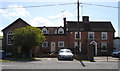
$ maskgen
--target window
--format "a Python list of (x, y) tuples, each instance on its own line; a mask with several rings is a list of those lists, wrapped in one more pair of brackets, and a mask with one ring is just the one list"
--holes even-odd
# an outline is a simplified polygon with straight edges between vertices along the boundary
[(42, 47), (48, 47), (48, 42), (43, 42), (42, 45)]
[(43, 28), (42, 31), (44, 34), (48, 34), (48, 30), (45, 28)]
[(7, 45), (12, 45), (13, 43), (13, 33), (12, 32), (8, 32), (7, 35)]
[(64, 34), (64, 29), (63, 28), (59, 28), (58, 30), (58, 34)]
[(107, 40), (107, 32), (102, 32), (102, 40)]
[(58, 43), (58, 47), (64, 47), (64, 41), (59, 41)]
[(79, 32), (79, 36), (77, 31), (76, 33), (75, 31), (75, 39), (81, 39), (81, 32)]
[[(74, 47), (76, 48), (78, 46), (78, 42), (74, 42)], [(80, 45), (79, 51), (81, 51), (81, 42), (79, 42), (79, 47)]]
[(88, 39), (94, 39), (94, 32), (88, 32)]
[(102, 42), (101, 45), (101, 51), (103, 52), (107, 52), (108, 43), (106, 42)]

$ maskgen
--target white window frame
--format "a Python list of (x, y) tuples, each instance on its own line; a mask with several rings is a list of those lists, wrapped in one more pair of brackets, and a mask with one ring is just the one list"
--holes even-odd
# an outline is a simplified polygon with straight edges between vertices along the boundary
[[(13, 32), (11, 31), (10, 30), (7, 34), (7, 45), (12, 45), (13, 44), (12, 40), (13, 42)], [(12, 36), (12, 38), (11, 39), (8, 37)]]
[[(58, 34), (64, 34), (64, 29), (63, 28), (59, 28), (58, 30)], [(59, 32), (62, 31), (62, 33)]]
[[(47, 28), (43, 28), (42, 30), (43, 34), (48, 34), (48, 32)], [(47, 33), (44, 32), (45, 30), (46, 32)]]
[[(48, 47), (48, 42), (46, 41), (42, 43), (42, 47)], [(46, 44), (46, 46), (43, 45)]]
[[(108, 42), (101, 42), (101, 52), (107, 52), (108, 44)], [(106, 45), (106, 50), (104, 50), (102, 49), (104, 45), (105, 47)]]
[(79, 36), (79, 38), (76, 38), (76, 36), (78, 33), (78, 32), (75, 32), (75, 39), (81, 39), (81, 32), (79, 32)]
[[(101, 36), (102, 40), (107, 40), (107, 32), (102, 32)], [(103, 38), (104, 36), (105, 34), (105, 38)]]
[[(75, 49), (78, 45), (78, 42), (74, 42), (74, 47)], [(79, 46), (80, 46), (79, 50), (81, 51), (81, 46), (82, 42), (79, 42)]]
[[(94, 39), (95, 34), (93, 33), (95, 32), (88, 32), (88, 39)], [(90, 38), (90, 34), (93, 34), (93, 38)]]
[[(59, 47), (63, 47), (64, 49), (64, 42), (65, 41), (59, 41), (58, 43), (58, 47)], [(61, 46), (60, 45), (61, 42), (63, 45)]]

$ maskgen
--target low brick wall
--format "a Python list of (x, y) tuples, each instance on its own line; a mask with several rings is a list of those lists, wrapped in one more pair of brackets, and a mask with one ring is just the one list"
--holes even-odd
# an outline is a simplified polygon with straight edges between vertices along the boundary
[(88, 56), (83, 55), (79, 56), (81, 55), (76, 55), (75, 54), (74, 59), (79, 60), (88, 60)]
[(37, 57), (41, 57), (52, 58), (57, 58), (57, 55), (55, 54), (40, 54), (42, 55), (38, 55)]

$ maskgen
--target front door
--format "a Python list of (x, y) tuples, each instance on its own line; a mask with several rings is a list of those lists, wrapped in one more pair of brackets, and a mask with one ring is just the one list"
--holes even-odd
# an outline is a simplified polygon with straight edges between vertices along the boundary
[(55, 45), (56, 47), (55, 42), (51, 42), (51, 52), (54, 53), (55, 51)]
[(93, 47), (93, 55), (96, 56), (96, 52), (95, 45), (93, 45), (92, 49)]

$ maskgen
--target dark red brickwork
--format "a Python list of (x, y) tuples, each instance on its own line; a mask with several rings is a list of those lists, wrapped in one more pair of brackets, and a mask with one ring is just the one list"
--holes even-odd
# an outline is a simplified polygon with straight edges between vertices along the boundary
[[(97, 43), (97, 55), (103, 55), (106, 53), (101, 52), (101, 43), (103, 42), (107, 42), (108, 44), (108, 49), (107, 53), (110, 54), (113, 50), (113, 44), (114, 32), (115, 32), (113, 27), (112, 26), (110, 22), (96, 22), (89, 22), (89, 17), (85, 17), (87, 18), (83, 18), (83, 22), (84, 23), (80, 22), (81, 23), (80, 25), (81, 39), (75, 39), (75, 32), (77, 32), (77, 26), (75, 26), (76, 24), (76, 22), (72, 21), (66, 21), (65, 17), (64, 20), (64, 27), (61, 28), (63, 28), (65, 33), (63, 34), (55, 34), (54, 31), (61, 27), (46, 27), (51, 32), (53, 33), (51, 34), (45, 34), (46, 40), (48, 43), (48, 47), (42, 47), (42, 43), (40, 46), (35, 46), (33, 49), (33, 53), (35, 56), (39, 56), (43, 53), (51, 53), (51, 43), (54, 42), (55, 42), (55, 53), (59, 51), (60, 48), (61, 50), (61, 47), (58, 47), (58, 43), (59, 41), (63, 41), (64, 43), (64, 47), (62, 48), (68, 48), (72, 50), (74, 53), (76, 48), (74, 43), (78, 41), (79, 40), (81, 43), (81, 57), (85, 58), (85, 57), (87, 58), (93, 51), (88, 50), (92, 47), (91, 46), (90, 44), (93, 40), (94, 41)], [(6, 44), (7, 40), (7, 33), (10, 31), (12, 31), (18, 28), (29, 26), (30, 25), (26, 23), (26, 22), (19, 18), (19, 19), (14, 22), (10, 25), (1, 31), (3, 31), (3, 49), (7, 51), (8, 52), (12, 52), (14, 53), (16, 51), (14, 47), (12, 45), (8, 45)], [(94, 39), (90, 40), (88, 38), (88, 32), (94, 32)], [(107, 40), (102, 40), (101, 38), (102, 32), (107, 32)], [(107, 25), (109, 29), (105, 29), (107, 28), (103, 26), (103, 25)], [(40, 28), (42, 31), (42, 28), (45, 28), (45, 25), (44, 27), (37, 27)], [(100, 26), (99, 27), (99, 23), (100, 23), (100, 25), (102, 24), (102, 26)], [(87, 23), (88, 25), (86, 28)], [(96, 25), (97, 23), (98, 25)], [(97, 27), (99, 28), (96, 28)], [(101, 28), (102, 27), (104, 28)]]
[(15, 47), (14, 49), (13, 45), (7, 45), (7, 33), (16, 29), (23, 27), (30, 26), (29, 24), (28, 24), (20, 18), (18, 19), (8, 26), (2, 30), (3, 32), (3, 46), (2, 44), (3, 49), (7, 52), (15, 52)]

